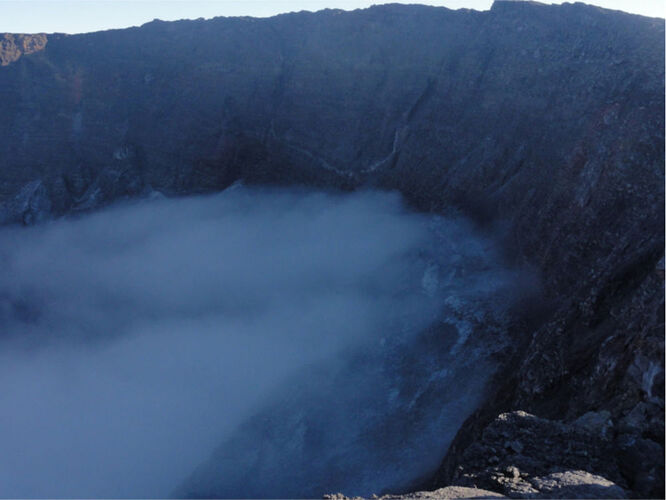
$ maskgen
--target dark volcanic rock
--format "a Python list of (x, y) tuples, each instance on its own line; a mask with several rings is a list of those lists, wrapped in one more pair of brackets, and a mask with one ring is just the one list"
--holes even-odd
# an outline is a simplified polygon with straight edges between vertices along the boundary
[[(507, 228), (506, 251), (514, 262), (541, 270), (548, 308), (512, 331), (512, 351), (506, 355), (495, 393), (463, 427), (431, 487), (449, 484), (476, 438), (501, 412), (522, 409), (553, 421), (572, 422), (590, 412), (611, 416), (613, 437), (593, 441), (594, 456), (624, 465), (598, 472), (638, 495), (663, 497), (664, 382), (664, 21), (579, 4), (547, 5), (498, 1), (487, 13), (420, 6), (387, 5), (349, 12), (334, 10), (283, 15), (268, 19), (226, 18), (168, 23), (155, 21), (138, 28), (70, 36), (29, 37), (5, 35), (0, 55), (0, 199), (3, 221), (30, 224), (49, 216), (96, 208), (122, 197), (138, 196), (155, 189), (170, 195), (219, 190), (242, 178), (247, 183), (303, 184), (347, 189), (370, 186), (399, 189), (415, 207), (427, 211), (460, 210), (484, 226)], [(575, 479), (578, 469), (596, 474), (596, 465), (556, 463), (514, 436), (501, 451), (545, 461), (534, 473), (548, 485), (556, 472)], [(567, 470), (550, 471), (554, 465), (567, 465)]]
[(539, 418), (525, 412), (518, 411), (499, 415), (463, 450), (458, 450), (447, 481), (462, 485), (477, 485), (517, 498), (625, 498), (628, 490), (632, 498), (637, 496), (655, 498), (664, 482), (664, 468), (663, 449), (654, 441), (627, 434), (613, 422), (609, 412), (588, 413), (573, 422), (567, 423)]
[[(461, 455), (451, 479), (454, 483), (467, 486), (474, 485), (503, 493), (514, 498), (624, 498), (626, 494), (619, 485), (627, 486), (621, 471), (623, 460), (613, 451), (617, 446), (614, 440), (613, 424), (608, 413), (589, 413), (570, 424), (539, 418), (524, 412), (518, 411), (499, 415)], [(653, 455), (648, 462), (657, 463), (659, 458)]]
[(50, 218), (52, 211), (52, 205), (48, 190), (40, 180), (35, 180), (24, 186), (18, 194), (12, 199), (6, 201), (0, 212), (0, 223), (5, 224), (17, 222), (26, 225), (30, 225)]

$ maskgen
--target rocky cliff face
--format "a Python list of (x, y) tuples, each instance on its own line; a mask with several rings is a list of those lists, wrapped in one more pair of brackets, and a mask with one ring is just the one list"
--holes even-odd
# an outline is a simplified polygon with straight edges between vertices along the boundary
[[(283, 15), (268, 19), (227, 18), (169, 23), (155, 21), (138, 28), (32, 40), (5, 36), (0, 74), (0, 198), (3, 221), (30, 224), (46, 217), (96, 208), (119, 198), (145, 195), (156, 190), (172, 195), (219, 190), (236, 181), (354, 188), (372, 186), (399, 189), (418, 210), (441, 212), (460, 210), (487, 228), (505, 228), (507, 256), (541, 271), (549, 309), (517, 328), (494, 396), (464, 425), (431, 487), (448, 484), (464, 477), (458, 466), (482, 470), (463, 457), (471, 445), (485, 446), (478, 436), (502, 411), (523, 410), (567, 424), (589, 412), (608, 411), (613, 429), (605, 452), (658, 466), (650, 477), (630, 463), (611, 478), (636, 495), (663, 495), (663, 475), (664, 331), (664, 21), (576, 4), (553, 6), (498, 1), (489, 12), (391, 5), (350, 12), (331, 10)], [(537, 473), (556, 473), (563, 465), (555, 458)]]
[(6, 66), (18, 60), (23, 55), (31, 54), (44, 49), (48, 40), (46, 34), (36, 34), (32, 35), (3, 33), (5, 34), (0, 34), (0, 66)]

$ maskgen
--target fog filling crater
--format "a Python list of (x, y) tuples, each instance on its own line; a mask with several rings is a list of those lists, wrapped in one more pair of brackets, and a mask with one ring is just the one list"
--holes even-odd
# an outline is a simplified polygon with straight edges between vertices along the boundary
[(0, 438), (4, 446), (0, 464), (0, 495), (7, 497), (162, 497), (170, 494), (228, 496), (308, 496), (341, 490), (348, 494), (370, 494), (414, 480), (436, 464), (463, 419), (475, 408), (493, 366), (490, 356), (502, 343), (506, 290), (514, 276), (503, 268), (491, 243), (474, 232), (465, 221), (410, 213), (396, 193), (366, 192), (344, 195), (318, 192), (237, 188), (213, 196), (134, 202), (75, 219), (64, 219), (28, 229), (7, 228), (0, 231)]

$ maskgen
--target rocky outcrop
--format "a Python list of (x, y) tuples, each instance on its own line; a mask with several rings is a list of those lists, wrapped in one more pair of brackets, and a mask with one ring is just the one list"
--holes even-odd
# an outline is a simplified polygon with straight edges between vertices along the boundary
[[(501, 492), (513, 498), (625, 498), (629, 487), (623, 470), (626, 466), (626, 458), (615, 451), (627, 442), (627, 436), (616, 426), (608, 412), (588, 413), (570, 423), (543, 419), (520, 411), (500, 415), (486, 427), (478, 437), (458, 455), (450, 480), (456, 484), (477, 486)], [(637, 490), (632, 495), (649, 495), (663, 483), (663, 458), (659, 454), (658, 447), (644, 449), (640, 461), (644, 476), (640, 482), (630, 485)], [(641, 447), (634, 442), (631, 446)], [(651, 450), (654, 454), (648, 457)]]
[[(609, 276), (581, 287), (571, 301), (566, 301), (553, 313), (554, 318), (535, 330), (524, 350), (517, 349), (515, 365), (498, 376), (496, 395), (478, 412), (470, 418), (453, 444), (434, 484), (448, 483), (454, 480), (456, 467), (486, 426), (493, 427), (502, 417), (495, 418), (498, 412), (520, 408), (557, 420), (581, 423), (604, 430), (603, 446), (593, 453), (588, 449), (581, 450), (581, 461), (569, 465), (610, 478), (630, 491), (632, 497), (659, 497), (663, 495), (664, 392), (663, 349), (664, 316), (663, 276), (657, 262), (662, 252), (656, 241), (654, 255), (631, 265), (631, 269), (608, 269)], [(590, 453), (605, 460), (609, 457), (616, 462), (614, 472), (596, 467), (590, 457)], [(531, 417), (524, 417), (514, 428), (533, 428)], [(552, 464), (557, 464), (550, 453), (538, 448)], [(553, 432), (542, 429), (533, 435), (548, 436)], [(640, 251), (649, 255), (649, 246)]]
[(18, 60), (23, 55), (31, 54), (44, 49), (48, 41), (47, 35), (43, 34), (20, 34), (0, 33), (0, 66), (6, 66)]
[(536, 477), (531, 480), (533, 488), (541, 494), (536, 497), (556, 499), (581, 498), (599, 499), (608, 498), (625, 498), (625, 494), (622, 489), (613, 483), (601, 477), (582, 471), (574, 471), (556, 472), (543, 477)]
[(0, 33), (0, 66), (6, 66), (19, 60), (22, 55), (32, 54), (44, 49), (49, 38), (43, 33), (35, 35), (17, 35), (10, 33)]
[[(423, 500), (427, 499), (438, 500), (471, 499), (482, 499), (507, 498), (503, 495), (490, 491), (477, 488), (472, 488), (455, 486), (451, 486), (432, 491), (423, 491), (399, 495), (384, 495), (380, 497), (374, 495), (373, 499), (390, 500)], [(322, 497), (326, 500), (364, 500), (360, 497), (350, 497), (340, 494), (329, 494)]]
[[(461, 429), (431, 487), (449, 485), (476, 436), (504, 412), (522, 409), (549, 421), (572, 422), (590, 412), (611, 415), (614, 436), (599, 443), (607, 455), (628, 458), (608, 478), (638, 496), (663, 496), (663, 485), (653, 473), (659, 449), (663, 453), (664, 331), (664, 21), (610, 11), (582, 4), (544, 5), (528, 2), (497, 2), (490, 11), (482, 12), (390, 4), (352, 12), (334, 10), (284, 15), (268, 19), (226, 18), (168, 23), (156, 21), (138, 28), (51, 38), (44, 49), (0, 67), (0, 201), (6, 222), (29, 223), (157, 190), (172, 195), (219, 190), (242, 178), (246, 183), (302, 184), (347, 189), (366, 185), (400, 190), (416, 209), (438, 212), (460, 211), (501, 236), (509, 259), (541, 272), (546, 304), (520, 314), (492, 395)], [(563, 470), (541, 467), (529, 477), (579, 479), (581, 470), (596, 475), (594, 467), (578, 462)]]
[[(569, 470), (562, 472), (556, 472), (540, 477), (530, 477), (514, 466), (509, 466), (503, 471), (496, 471), (489, 483), (493, 483), (494, 488), (506, 491), (509, 496), (489, 490), (476, 487), (456, 486), (450, 486), (431, 491), (422, 491), (398, 495), (391, 495), (373, 496), (372, 499), (387, 500), (423, 500), (427, 499), (438, 500), (463, 499), (519, 498), (568, 499), (574, 498), (609, 499), (627, 498), (623, 489), (602, 477), (578, 470)], [(327, 500), (365, 500), (361, 497), (348, 497), (341, 494), (330, 494), (323, 497)], [(477, 476), (476, 480), (484, 480)]]

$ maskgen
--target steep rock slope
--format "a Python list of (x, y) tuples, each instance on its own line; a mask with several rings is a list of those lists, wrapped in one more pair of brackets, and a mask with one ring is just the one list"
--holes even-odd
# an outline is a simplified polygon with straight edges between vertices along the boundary
[[(454, 481), (465, 450), (473, 444), (475, 431), (485, 428), (501, 412), (522, 409), (548, 419), (571, 421), (590, 411), (608, 411), (616, 424), (609, 448), (619, 456), (629, 453), (655, 463), (663, 449), (664, 365), (663, 361), (664, 131), (664, 22), (579, 4), (554, 6), (498, 1), (488, 13), (396, 4), (349, 12), (333, 10), (283, 15), (268, 19), (226, 18), (168, 23), (156, 21), (138, 28), (72, 36), (50, 36), (44, 50), (15, 59), (0, 69), (0, 197), (5, 222), (31, 223), (52, 215), (99, 207), (115, 199), (160, 191), (177, 194), (218, 190), (236, 181), (313, 185), (352, 189), (360, 185), (397, 188), (419, 209), (441, 212), (461, 210), (484, 226), (505, 228), (507, 253), (517, 262), (541, 270), (550, 313), (514, 330), (514, 350), (506, 355), (508, 369), (498, 378), (496, 394), (463, 428), (435, 481), (436, 486)], [(656, 476), (648, 486), (631, 467), (622, 470), (623, 486), (641, 495), (661, 495), (664, 483)]]

